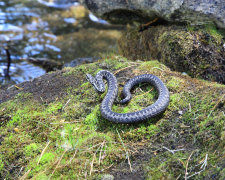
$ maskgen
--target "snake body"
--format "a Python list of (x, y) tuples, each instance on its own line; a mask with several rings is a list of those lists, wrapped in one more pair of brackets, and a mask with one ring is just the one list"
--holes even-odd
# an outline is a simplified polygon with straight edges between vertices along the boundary
[(145, 82), (149, 83), (157, 89), (158, 93), (158, 97), (157, 101), (153, 104), (141, 110), (136, 112), (126, 113), (117, 113), (112, 111), (112, 106), (117, 96), (118, 90), (118, 86), (116, 77), (110, 72), (106, 70), (102, 70), (97, 73), (95, 77), (89, 74), (86, 74), (87, 79), (94, 87), (98, 92), (103, 93), (105, 90), (105, 85), (102, 79), (106, 79), (108, 84), (108, 90), (101, 104), (100, 109), (102, 116), (106, 119), (113, 122), (118, 123), (131, 123), (140, 122), (146, 120), (155, 116), (163, 112), (167, 107), (169, 103), (169, 92), (167, 88), (159, 78), (151, 74), (145, 74), (136, 76), (128, 81), (125, 85), (122, 92), (124, 99), (119, 102), (123, 104), (128, 103), (132, 97), (130, 91), (132, 87), (140, 83)]

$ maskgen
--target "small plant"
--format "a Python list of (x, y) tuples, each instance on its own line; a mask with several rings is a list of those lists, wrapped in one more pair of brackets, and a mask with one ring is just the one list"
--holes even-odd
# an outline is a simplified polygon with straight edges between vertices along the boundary
[(55, 156), (55, 154), (48, 152), (50, 153), (45, 153), (41, 158), (39, 163), (40, 165), (44, 165), (50, 163), (54, 160)]
[(2, 171), (4, 167), (3, 158), (1, 154), (0, 155), (0, 173)]
[(33, 156), (37, 155), (38, 152), (40, 152), (39, 149), (38, 145), (35, 143), (30, 143), (32, 144), (28, 145), (25, 147), (25, 151), (24, 152), (26, 157), (35, 157)]

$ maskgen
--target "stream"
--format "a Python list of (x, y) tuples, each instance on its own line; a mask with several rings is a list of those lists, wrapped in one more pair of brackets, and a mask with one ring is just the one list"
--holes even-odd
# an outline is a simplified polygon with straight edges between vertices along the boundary
[[(116, 43), (123, 30), (123, 26), (113, 25), (97, 17), (82, 6), (75, 0), (0, 0), (0, 85), (15, 84), (30, 80), (46, 73), (46, 70), (39, 66), (30, 63), (25, 60), (31, 57), (36, 59), (40, 58), (44, 58), (57, 61), (65, 64), (70, 62), (77, 58), (84, 57), (98, 57), (102, 53), (113, 52), (117, 52), (117, 48)], [(7, 51), (10, 53), (11, 63), (9, 71), (9, 76), (5, 77), (5, 73), (7, 68), (7, 62), (8, 60)]]

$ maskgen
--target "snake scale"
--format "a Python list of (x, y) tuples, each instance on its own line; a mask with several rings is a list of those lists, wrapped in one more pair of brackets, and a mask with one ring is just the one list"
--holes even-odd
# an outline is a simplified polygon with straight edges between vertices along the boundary
[(132, 97), (130, 91), (134, 86), (140, 83), (145, 82), (149, 83), (157, 89), (158, 93), (158, 98), (155, 103), (141, 110), (136, 112), (126, 113), (117, 113), (112, 111), (112, 106), (117, 96), (118, 90), (118, 86), (116, 77), (110, 72), (106, 70), (102, 70), (97, 73), (95, 77), (89, 74), (85, 74), (87, 79), (94, 87), (98, 92), (103, 93), (105, 90), (105, 85), (103, 79), (106, 79), (108, 84), (108, 90), (101, 104), (100, 110), (103, 117), (108, 120), (117, 123), (130, 123), (141, 122), (148, 119), (153, 117), (163, 112), (167, 107), (169, 103), (169, 92), (167, 88), (159, 78), (151, 74), (145, 74), (136, 76), (128, 81), (125, 85), (122, 92), (124, 99), (119, 102), (122, 104), (128, 103)]

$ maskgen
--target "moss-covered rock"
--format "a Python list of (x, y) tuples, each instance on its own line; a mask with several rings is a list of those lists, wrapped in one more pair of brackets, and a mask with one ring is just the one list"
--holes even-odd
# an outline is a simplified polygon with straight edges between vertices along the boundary
[[(153, 179), (159, 179), (168, 178), (173, 179), (193, 176), (194, 179), (211, 178), (223, 178), (225, 169), (224, 132), (225, 119), (224, 114), (224, 103), (225, 85), (194, 79), (186, 75), (172, 71), (164, 65), (156, 61), (131, 61), (119, 56), (109, 55), (95, 63), (69, 68), (43, 76), (31, 82), (22, 83), (10, 88), (2, 89), (0, 94), (1, 100), (5, 91), (9, 95), (0, 106), (0, 179), (16, 179), (20, 177), (27, 179), (99, 179), (105, 174), (109, 174), (116, 179), (144, 178)], [(147, 73), (154, 74), (161, 78), (168, 88), (171, 96), (170, 104), (164, 113), (143, 123), (130, 125), (112, 123), (102, 118), (99, 108), (101, 102), (105, 94), (101, 95), (97, 94), (93, 88), (85, 79), (85, 73), (95, 74), (101, 69), (108, 69), (116, 75), (120, 86), (119, 91), (123, 90), (121, 85), (128, 79), (136, 75)], [(156, 91), (150, 85), (140, 84), (133, 93), (133, 98), (128, 105), (114, 105), (113, 110), (117, 112), (129, 112), (141, 109), (154, 102), (157, 96)], [(208, 166), (203, 166), (206, 161)]]
[(173, 25), (169, 26), (164, 26), (160, 25), (158, 26), (153, 26), (146, 30), (139, 33), (137, 30), (130, 30), (123, 35), (119, 42), (120, 53), (124, 56), (133, 59), (149, 60), (150, 59), (157, 59), (164, 64), (168, 66), (173, 70), (182, 72), (186, 72), (193, 77), (200, 77), (207, 80), (216, 81), (225, 84), (225, 37), (222, 31), (217, 30), (215, 26), (210, 25), (202, 27), (182, 26), (177, 26)]

